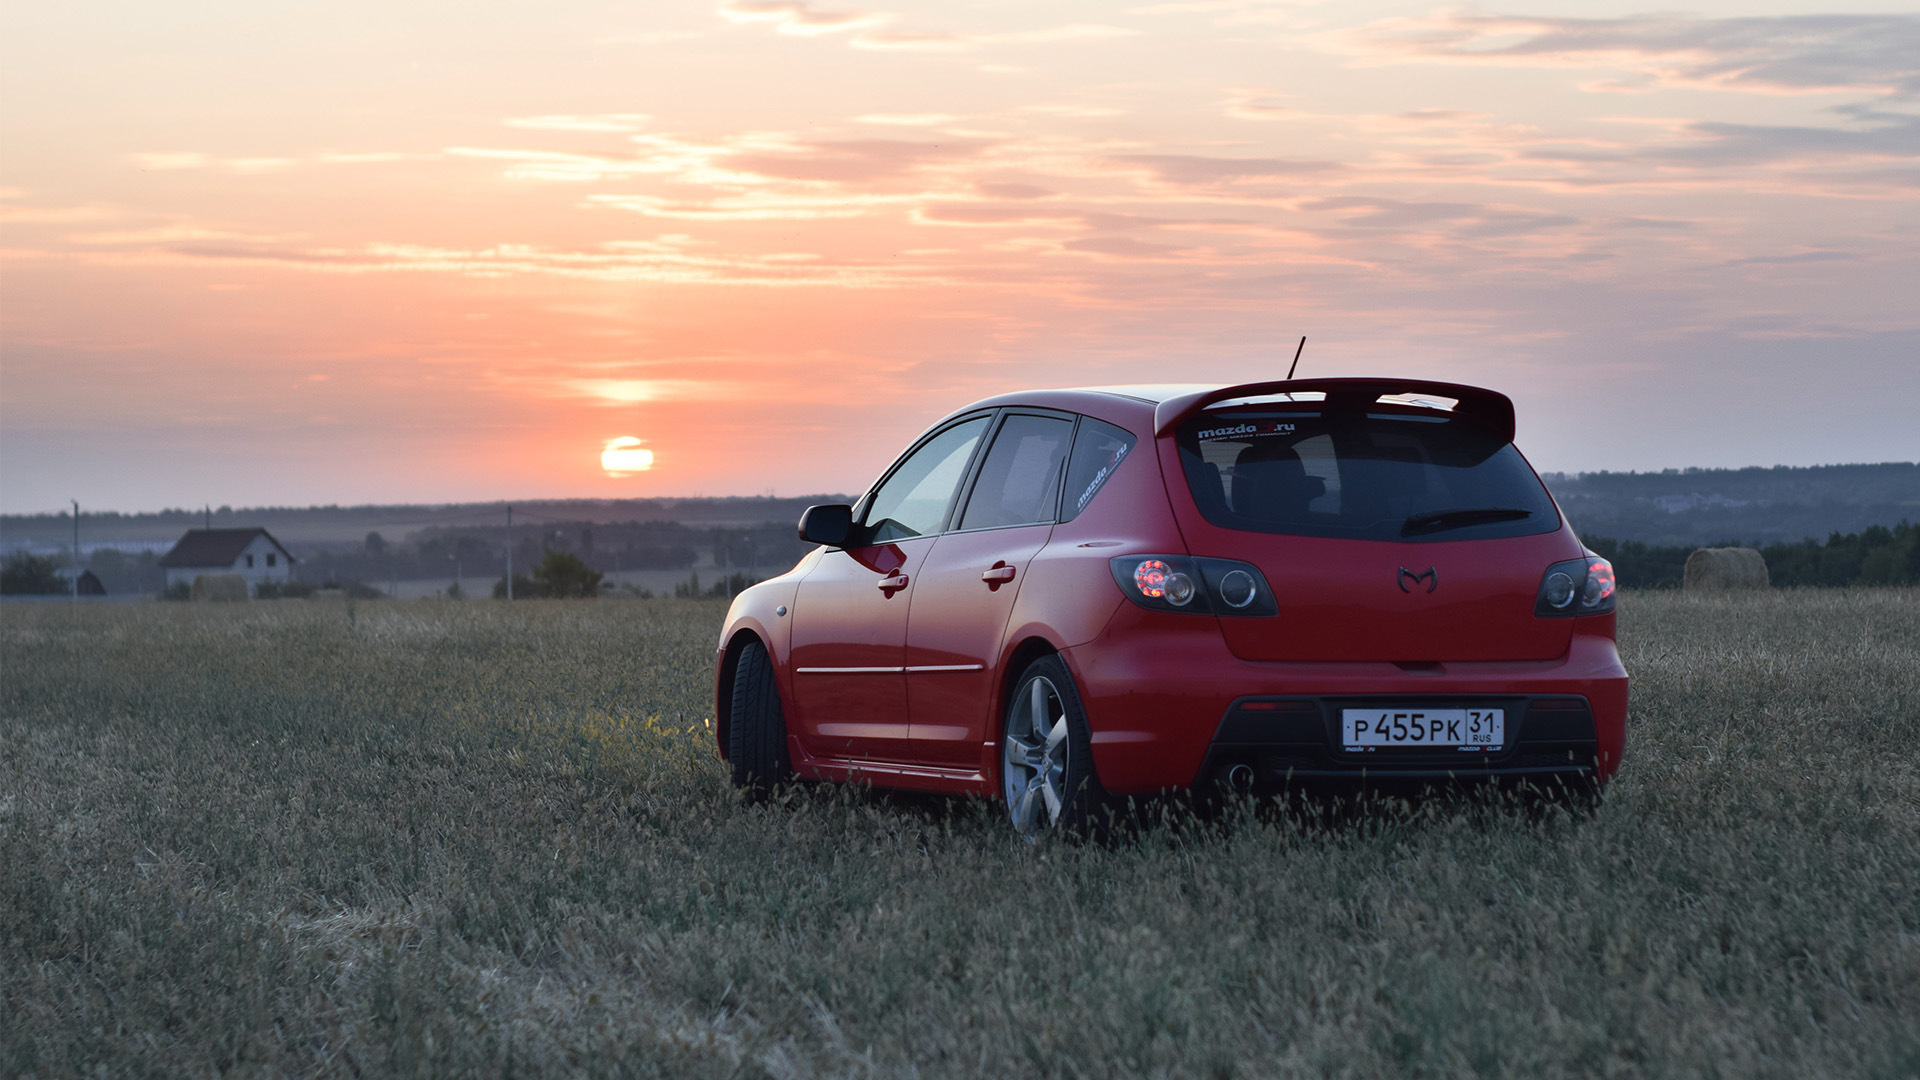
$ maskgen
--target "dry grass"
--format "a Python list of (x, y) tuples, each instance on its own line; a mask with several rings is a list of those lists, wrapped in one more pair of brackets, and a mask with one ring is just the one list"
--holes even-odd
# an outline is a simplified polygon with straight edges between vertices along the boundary
[(704, 727), (716, 606), (684, 602), (182, 606), (0, 608), (0, 1074), (432, 1074), (1238, 1076), (1915, 1076), (1920, 1060), (1920, 592), (1880, 591), (1628, 595), (1621, 626), (1635, 693), (1628, 763), (1596, 817), (1575, 819), (1473, 804), (1371, 813), (1331, 829), (1282, 815), (1235, 813), (1222, 829), (1174, 820), (1120, 846), (1020, 845), (978, 804), (804, 790), (773, 806), (742, 805), (728, 789)]

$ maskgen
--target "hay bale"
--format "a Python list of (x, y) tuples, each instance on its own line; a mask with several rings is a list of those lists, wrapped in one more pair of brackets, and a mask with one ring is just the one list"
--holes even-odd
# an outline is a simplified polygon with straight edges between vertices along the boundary
[(345, 590), (340, 588), (318, 588), (309, 594), (308, 599), (316, 601), (343, 601), (347, 598)]
[(246, 578), (238, 574), (202, 574), (195, 577), (191, 588), (190, 599), (195, 602), (229, 602), (246, 601), (251, 598)]
[(1718, 590), (1767, 588), (1771, 582), (1763, 555), (1753, 548), (1702, 548), (1694, 551), (1687, 560), (1684, 571), (1684, 588), (1688, 590)]

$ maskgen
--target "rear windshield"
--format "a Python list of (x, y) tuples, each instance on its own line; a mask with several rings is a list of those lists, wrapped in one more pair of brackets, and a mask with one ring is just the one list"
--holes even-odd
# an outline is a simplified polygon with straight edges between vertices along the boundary
[(1205, 414), (1181, 427), (1177, 437), (1186, 478), (1202, 514), (1215, 525), (1240, 530), (1296, 535), (1395, 541), (1458, 540), (1517, 536), (1553, 531), (1560, 519), (1545, 488), (1515, 448), (1474, 425), (1439, 414), (1281, 412)]

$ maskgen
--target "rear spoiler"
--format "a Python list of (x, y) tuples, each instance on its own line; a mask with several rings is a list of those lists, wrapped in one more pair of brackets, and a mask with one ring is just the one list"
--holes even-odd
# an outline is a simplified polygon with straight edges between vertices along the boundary
[(1166, 437), (1182, 423), (1221, 401), (1295, 393), (1318, 393), (1326, 395), (1320, 407), (1328, 411), (1363, 412), (1377, 404), (1382, 396), (1408, 395), (1442, 397), (1457, 402), (1448, 413), (1475, 424), (1505, 442), (1511, 442), (1515, 433), (1515, 415), (1512, 401), (1501, 393), (1468, 385), (1409, 379), (1369, 378), (1330, 378), (1273, 381), (1245, 384), (1180, 395), (1162, 401), (1156, 406), (1154, 421), (1155, 437)]

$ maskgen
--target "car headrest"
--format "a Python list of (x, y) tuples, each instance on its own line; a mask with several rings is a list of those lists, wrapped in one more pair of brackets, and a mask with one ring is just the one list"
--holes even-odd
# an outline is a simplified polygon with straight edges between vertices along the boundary
[(1290, 446), (1257, 442), (1242, 449), (1235, 460), (1231, 500), (1234, 513), (1258, 520), (1292, 520), (1304, 515), (1310, 503), (1326, 492), (1324, 479), (1308, 475), (1298, 455)]

